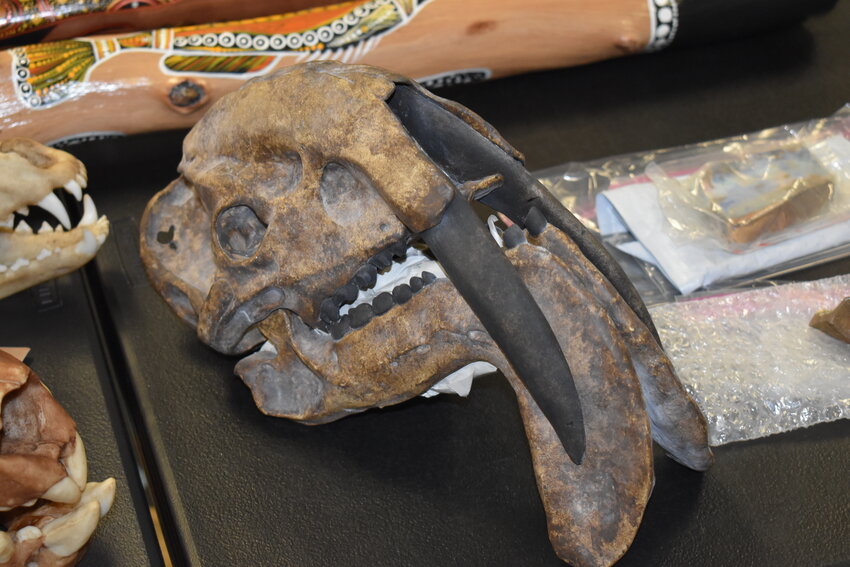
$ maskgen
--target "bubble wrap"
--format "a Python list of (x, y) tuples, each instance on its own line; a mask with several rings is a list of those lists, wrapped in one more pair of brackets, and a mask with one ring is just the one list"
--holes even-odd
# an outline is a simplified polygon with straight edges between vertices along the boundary
[(797, 283), (652, 307), (651, 311), (666, 350), (671, 358), (683, 383), (702, 409), (709, 423), (710, 444), (715, 445), (755, 438), (850, 416), (850, 346), (808, 326), (815, 311), (835, 308), (844, 297), (850, 296), (850, 274), (813, 282)]

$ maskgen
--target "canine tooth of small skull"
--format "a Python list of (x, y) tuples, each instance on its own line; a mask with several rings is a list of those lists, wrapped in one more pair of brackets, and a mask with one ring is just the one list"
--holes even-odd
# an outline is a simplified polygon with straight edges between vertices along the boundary
[(14, 228), (14, 214), (10, 214), (5, 220), (0, 221), (0, 227), (4, 228), (8, 228), (10, 229)]
[(75, 179), (78, 184), (84, 189), (87, 187), (87, 176), (84, 171), (84, 173), (78, 174)]
[(64, 189), (73, 196), (78, 202), (82, 200), (83, 194), (82, 187), (84, 184), (79, 182), (80, 177), (78, 176), (76, 180), (69, 181), (64, 185)]
[(48, 489), (42, 496), (43, 499), (64, 504), (73, 504), (79, 502), (81, 491), (79, 487), (73, 479), (69, 477), (65, 477)]
[(65, 459), (64, 464), (69, 476), (77, 485), (81, 491), (85, 490), (87, 481), (87, 463), (85, 447), (79, 433), (77, 433), (75, 445), (73, 453)]
[(36, 257), (35, 259), (40, 261), (52, 255), (54, 253), (48, 249), (44, 248), (39, 253)]
[(86, 194), (83, 198), (83, 215), (80, 221), (79, 225), (90, 225), (95, 223), (99, 217), (93, 201), (90, 196)]
[(35, 526), (27, 526), (20, 529), (15, 533), (15, 539), (19, 542), (24, 542), (36, 539), (41, 538), (43, 534), (41, 529)]
[(91, 482), (87, 483), (80, 500), (80, 506), (88, 503), (95, 500), (99, 505), (99, 513), (102, 518), (110, 509), (114, 500), (116, 489), (116, 482), (114, 478), (109, 478), (101, 482)]
[(38, 231), (38, 234), (42, 234), (46, 233), (53, 232), (53, 228), (47, 221), (43, 221), (42, 225), (41, 226)]
[(0, 531), (0, 563), (6, 563), (11, 559), (14, 547), (11, 537), (6, 532)]
[(21, 220), (15, 228), (15, 233), (29, 234), (33, 234), (33, 231), (29, 224), (25, 220)]
[(56, 194), (50, 192), (36, 205), (53, 215), (64, 227), (69, 229), (71, 225), (70, 219), (64, 206)]
[(30, 262), (26, 259), (22, 258), (18, 258), (11, 266), (10, 269), (13, 273), (14, 272), (23, 267), (29, 266)]
[(84, 255), (91, 256), (95, 254), (97, 250), (97, 242), (92, 232), (88, 230), (84, 231), (83, 239), (79, 242), (75, 248), (75, 252), (80, 255)]
[(26, 502), (21, 506), (26, 507), (28, 507), (32, 506), (38, 501), (37, 497)]
[(45, 524), (42, 530), (44, 534), (44, 546), (53, 553), (61, 557), (66, 557), (78, 551), (89, 540), (97, 525), (100, 518), (100, 504), (94, 500), (76, 507), (71, 513)]

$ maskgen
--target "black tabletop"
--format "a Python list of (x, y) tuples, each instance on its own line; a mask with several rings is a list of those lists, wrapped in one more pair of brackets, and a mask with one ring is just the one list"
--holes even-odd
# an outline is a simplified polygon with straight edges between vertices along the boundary
[[(163, 564), (163, 557), (177, 565), (561, 565), (549, 546), (525, 437), (512, 392), (499, 374), (478, 379), (469, 398), (441, 396), (356, 415), (328, 425), (310, 427), (261, 415), (233, 370), (236, 359), (213, 352), (173, 315), (146, 281), (138, 256), (138, 224), (146, 201), (175, 177), (184, 132), (168, 132), (74, 146), (71, 151), (87, 164), (95, 203), (112, 221), (112, 234), (89, 269), (0, 301), (0, 343), (33, 346), (31, 363), (77, 420), (88, 447), (92, 479), (115, 475), (121, 482), (116, 508), (105, 518), (83, 566)], [(831, 12), (795, 26), (752, 38), (707, 46), (691, 47), (440, 91), (478, 112), (526, 155), (529, 170), (628, 152), (696, 142), (832, 114), (850, 99), (850, 4), (840, 2)], [(850, 565), (850, 421), (840, 421), (778, 436), (717, 448), (717, 463), (708, 473), (693, 473), (656, 452), (654, 492), (639, 532), (621, 565)], [(850, 272), (846, 259), (794, 277), (803, 278)], [(40, 300), (53, 292), (55, 305)]]

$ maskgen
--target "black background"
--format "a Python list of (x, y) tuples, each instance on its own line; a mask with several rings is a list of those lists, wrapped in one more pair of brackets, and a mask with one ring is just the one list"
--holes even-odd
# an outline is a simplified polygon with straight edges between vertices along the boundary
[[(560, 565), (549, 545), (522, 426), (510, 388), (498, 374), (478, 380), (467, 400), (449, 396), (418, 400), (313, 428), (261, 415), (232, 369), (237, 359), (212, 352), (182, 325), (147, 284), (136, 253), (138, 222), (147, 199), (174, 178), (184, 132), (168, 132), (74, 146), (71, 150), (87, 164), (94, 201), (112, 222), (112, 234), (90, 268), (0, 301), (0, 344), (32, 346), (29, 362), (75, 418), (87, 445), (92, 481), (115, 475), (119, 481), (118, 502), (100, 526), (83, 565), (161, 565), (163, 544), (176, 565)], [(443, 90), (438, 93), (467, 105), (497, 127), (526, 156), (529, 170), (640, 150), (691, 143), (832, 114), (850, 99), (850, 3), (804, 23), (753, 38), (675, 50)], [(691, 472), (656, 452), (656, 486), (639, 533), (620, 565), (850, 565), (850, 424), (847, 420), (769, 438), (717, 448), (717, 464), (705, 474)], [(846, 259), (796, 276), (805, 279), (850, 271)], [(153, 525), (159, 525), (165, 539), (158, 540)]]

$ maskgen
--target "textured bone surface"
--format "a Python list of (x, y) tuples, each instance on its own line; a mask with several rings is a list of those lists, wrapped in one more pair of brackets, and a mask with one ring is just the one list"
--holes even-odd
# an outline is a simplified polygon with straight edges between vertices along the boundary
[(839, 340), (850, 343), (850, 297), (846, 297), (834, 309), (820, 311), (814, 315), (810, 323), (811, 326), (818, 329)]
[(23, 362), (0, 350), (0, 427), (0, 528), (0, 567), (63, 567), (76, 564), (100, 519), (111, 507), (115, 491), (115, 481), (111, 478), (99, 483), (87, 483), (87, 464), (84, 446), (73, 421), (38, 378)]
[[(108, 234), (109, 224), (105, 217), (99, 216), (91, 198), (83, 193), (87, 180), (87, 173), (82, 163), (68, 153), (48, 147), (29, 139), (15, 138), (0, 141), (0, 253), (0, 299), (42, 282), (75, 270), (93, 258)], [(83, 204), (83, 214), (77, 226), (72, 227), (68, 212), (58, 194), (64, 193)]]
[[(212, 347), (226, 353), (250, 353), (235, 366), (262, 412), (317, 425), (372, 408), (395, 404), (421, 394), (462, 368), (470, 375), (491, 364), (505, 375), (516, 393), (554, 549), (561, 558), (575, 566), (610, 565), (626, 552), (637, 530), (653, 485), (652, 437), (680, 462), (699, 471), (711, 465), (704, 419), (673, 373), (673, 368), (652, 335), (608, 281), (560, 229), (537, 222), (533, 235), (514, 225), (509, 238), (498, 238), (501, 254), (539, 306), (570, 367), (582, 409), (586, 449), (576, 465), (520, 375), (419, 236), (438, 227), (451, 200), (505, 190), (498, 172), (468, 180), (447, 173), (410, 135), (387, 103), (401, 84), (456, 118), (512, 162), (522, 158), (487, 122), (463, 107), (433, 96), (406, 79), (375, 68), (324, 62), (297, 66), (253, 82), (215, 105), (186, 138), (180, 177), (150, 201), (142, 221), (141, 252), (152, 283), (172, 308)], [(513, 291), (505, 288), (492, 295), (492, 308)]]

